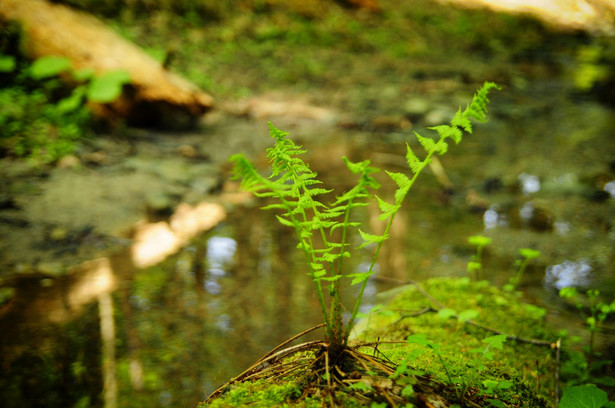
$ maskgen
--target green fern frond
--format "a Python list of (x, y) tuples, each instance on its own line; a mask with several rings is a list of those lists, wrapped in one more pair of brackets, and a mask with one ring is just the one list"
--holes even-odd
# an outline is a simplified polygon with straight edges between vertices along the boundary
[(359, 229), (359, 231), (360, 235), (364, 242), (363, 243), (360, 247), (361, 248), (367, 246), (371, 244), (377, 244), (382, 242), (386, 240), (388, 236), (384, 235), (376, 235), (367, 233)]
[(413, 173), (417, 173), (421, 171), (423, 166), (424, 166), (423, 162), (420, 161), (417, 156), (416, 156), (408, 143), (406, 143), (407, 151), (406, 156), (406, 160), (408, 165)]
[(439, 135), (441, 139), (451, 138), (457, 145), (461, 141), (462, 137), (462, 130), (455, 126), (443, 125), (438, 126), (430, 127), (428, 129), (436, 131)]
[(473, 98), (471, 102), (465, 110), (464, 115), (470, 118), (472, 118), (480, 122), (486, 121), (487, 107), (489, 102), (488, 95), (491, 89), (495, 89), (500, 90), (501, 88), (496, 84), (492, 82), (485, 82), (483, 86), (477, 91)]
[[(452, 127), (462, 130), (470, 134), (472, 133), (472, 124), (468, 116), (461, 111), (460, 107), (451, 121)], [(458, 134), (450, 136), (455, 140), (455, 143), (460, 143), (462, 134)]]
[(421, 136), (421, 135), (416, 132), (414, 132), (414, 134), (421, 145), (428, 154), (431, 154), (435, 152), (435, 147), (436, 143), (433, 139), (426, 137)]
[[(427, 153), (422, 161), (406, 143), (406, 161), (412, 174), (386, 172), (397, 187), (394, 196), (394, 203), (390, 204), (370, 191), (380, 187), (373, 174), (378, 171), (368, 160), (355, 163), (344, 157), (345, 167), (358, 176), (357, 185), (335, 197), (334, 203), (326, 204), (322, 198), (330, 194), (333, 190), (323, 188), (317, 174), (299, 157), (307, 151), (286, 137), (290, 134), (276, 128), (269, 122), (270, 135), (275, 139), (275, 144), (266, 151), (272, 173), (268, 177), (262, 176), (252, 163), (240, 155), (232, 155), (233, 169), (233, 179), (241, 179), (241, 186), (259, 197), (272, 198), (277, 202), (266, 205), (263, 209), (276, 210), (278, 223), (295, 229), (298, 240), (297, 246), (304, 254), (308, 272), (315, 285), (323, 314), (328, 339), (333, 343), (345, 345), (354, 322), (368, 279), (375, 271), (376, 261), (382, 244), (387, 240), (394, 218), (417, 177), (430, 162), (432, 155), (446, 153), (449, 146), (449, 139), (459, 144), (464, 133), (472, 133), (472, 119), (484, 121), (486, 117), (489, 90), (500, 87), (496, 85), (487, 81), (476, 93), (464, 111), (458, 109), (449, 125), (429, 127), (438, 134), (438, 139), (426, 137), (414, 132), (419, 143)], [(365, 272), (343, 274), (344, 259), (351, 256), (351, 245), (347, 236), (350, 229), (356, 229), (364, 242), (358, 248), (372, 245), (376, 246), (369, 269)], [(385, 231), (380, 235), (367, 233), (360, 229), (361, 222), (351, 221), (350, 214), (353, 209), (366, 206), (370, 197), (375, 197), (381, 214), (377, 219), (386, 221)], [(341, 277), (351, 278), (351, 284), (362, 284), (347, 326), (343, 328), (340, 294)], [(328, 311), (322, 284), (326, 285), (331, 301)]]
[(377, 201), (381, 214), (378, 218), (378, 220), (384, 220), (390, 217), (397, 212), (397, 210), (401, 207), (398, 205), (394, 205), (390, 204), (378, 196), (376, 196)]

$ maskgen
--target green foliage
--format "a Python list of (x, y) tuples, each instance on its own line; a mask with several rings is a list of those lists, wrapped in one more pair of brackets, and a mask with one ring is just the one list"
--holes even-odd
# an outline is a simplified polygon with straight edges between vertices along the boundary
[(532, 260), (537, 258), (541, 255), (540, 251), (529, 248), (522, 248), (518, 251), (522, 259), (515, 262), (518, 267), (516, 275), (510, 279), (508, 284), (503, 288), (506, 290), (512, 291), (516, 289), (521, 282), (525, 271), (531, 261)]
[(577, 51), (575, 68), (573, 72), (573, 81), (575, 86), (582, 91), (588, 91), (597, 83), (607, 80), (612, 73), (612, 68), (615, 57), (612, 53), (612, 47), (597, 40), (595, 42), (581, 46)]
[(1, 55), (0, 53), (0, 73), (7, 73), (12, 72), (15, 70), (16, 64), (16, 60), (13, 56), (7, 55)]
[(119, 97), (122, 92), (122, 88), (124, 84), (130, 83), (130, 73), (124, 70), (118, 70), (114, 71), (110, 71), (99, 76), (93, 78), (87, 87), (86, 95), (88, 100), (99, 103), (110, 103)]
[[(84, 136), (90, 124), (91, 116), (86, 106), (86, 101), (105, 103), (113, 101), (120, 95), (123, 85), (131, 80), (126, 71), (114, 71), (95, 77), (91, 71), (72, 71), (70, 61), (62, 57), (48, 56), (37, 59), (31, 64), (19, 64), (14, 56), (0, 54), (0, 71), (10, 76), (7, 85), (0, 88), (0, 150), (7, 154), (27, 158), (36, 164), (43, 164), (53, 162), (74, 151), (76, 142)], [(70, 75), (79, 85), (71, 89), (60, 83), (58, 76), (62, 74)]]
[(492, 243), (492, 238), (479, 235), (476, 235), (468, 237), (468, 242), (469, 244), (477, 247), (476, 254), (472, 258), (472, 259), (467, 265), (467, 270), (471, 277), (472, 276), (475, 281), (478, 281), (482, 279), (482, 270), (483, 266), (482, 259), (483, 249), (487, 246)]
[[(475, 281), (480, 281), (482, 278), (483, 264), (483, 249), (492, 243), (492, 238), (480, 235), (476, 235), (468, 237), (468, 243), (471, 245), (476, 246), (476, 252), (466, 266), (469, 274)], [(522, 248), (518, 251), (523, 260), (516, 261), (516, 265), (518, 268), (515, 276), (509, 279), (508, 284), (504, 285), (504, 290), (511, 291), (515, 290), (522, 280), (523, 275), (531, 260), (538, 258), (541, 254), (540, 251), (529, 248)]]
[[(503, 402), (508, 406), (549, 406), (543, 398), (553, 392), (550, 380), (555, 369), (552, 349), (514, 340), (504, 341), (507, 337), (500, 334), (493, 336), (483, 328), (493, 329), (510, 336), (528, 339), (556, 339), (555, 335), (531, 306), (521, 301), (515, 294), (501, 290), (485, 281), (474, 282), (468, 277), (454, 279), (448, 278), (431, 278), (418, 286), (412, 285), (380, 294), (383, 299), (391, 299), (381, 312), (396, 312), (391, 316), (387, 313), (376, 313), (367, 328), (362, 321), (359, 336), (367, 342), (385, 338), (390, 341), (406, 340), (404, 347), (396, 344), (379, 346), (379, 351), (398, 364), (399, 375), (423, 375), (450, 386), (454, 392), (452, 397), (458, 399), (467, 385), (466, 396), (481, 394), (494, 407)], [(482, 328), (468, 322), (463, 324), (452, 317), (444, 323), (430, 312), (416, 313), (429, 308), (438, 308), (439, 299), (445, 308), (451, 310), (475, 310), (473, 322), (479, 322)], [(539, 382), (534, 381), (536, 375), (540, 378)]]
[[(470, 350), (470, 356), (473, 356), (465, 363), (472, 368), (470, 375), (466, 375), (459, 377), (453, 377), (451, 367), (446, 363), (440, 350), (439, 344), (431, 341), (422, 333), (418, 333), (407, 337), (408, 344), (414, 344), (431, 349), (440, 362), (451, 385), (460, 384), (457, 394), (458, 402), (463, 405), (463, 400), (470, 384), (476, 380), (486, 368), (484, 361), (493, 361), (495, 354), (492, 349), (503, 350), (503, 343), (507, 340), (507, 336), (502, 334), (492, 336), (485, 338), (482, 342), (485, 346), (475, 348)], [(495, 389), (506, 389), (511, 387), (512, 383), (509, 381), (483, 380), (484, 390), (485, 394), (493, 394)], [(407, 368), (410, 362), (408, 358), (417, 358), (421, 352), (409, 355), (400, 366)]]
[(216, 401), (206, 406), (213, 407), (243, 406), (247, 405), (255, 407), (264, 407), (279, 406), (283, 405), (285, 401), (296, 399), (301, 396), (301, 390), (299, 386), (292, 382), (288, 382), (281, 384), (271, 384), (270, 382), (261, 380), (251, 383), (242, 383), (234, 387), (228, 391), (224, 401)]
[(615, 402), (609, 401), (608, 398), (607, 393), (601, 390), (591, 383), (586, 385), (574, 386), (566, 389), (559, 403), (559, 408), (615, 408)]
[(561, 289), (559, 293), (560, 297), (573, 301), (576, 307), (585, 319), (586, 325), (589, 332), (589, 340), (587, 345), (584, 349), (584, 355), (579, 352), (569, 351), (567, 360), (564, 360), (562, 370), (563, 374), (567, 376), (567, 381), (569, 385), (588, 383), (594, 383), (615, 386), (615, 380), (610, 377), (603, 377), (598, 374), (603, 367), (610, 365), (612, 361), (601, 358), (601, 355), (595, 351), (595, 335), (600, 329), (601, 325), (607, 318), (610, 314), (615, 312), (615, 299), (609, 303), (600, 300), (600, 292), (594, 288), (587, 291), (583, 299), (575, 287), (566, 287)]
[[(275, 145), (266, 151), (272, 171), (268, 177), (262, 176), (251, 162), (240, 154), (232, 156), (234, 179), (242, 179), (242, 187), (254, 193), (257, 197), (273, 199), (272, 203), (263, 208), (280, 211), (276, 216), (280, 223), (294, 229), (299, 242), (298, 247), (304, 254), (308, 272), (315, 285), (323, 315), (328, 339), (334, 349), (345, 345), (359, 310), (359, 306), (369, 278), (374, 272), (379, 253), (388, 236), (394, 219), (410, 189), (421, 172), (429, 163), (433, 154), (444, 154), (448, 149), (449, 140), (459, 144), (464, 132), (472, 133), (471, 119), (482, 121), (486, 120), (487, 97), (490, 90), (498, 87), (493, 83), (486, 82), (477, 92), (465, 110), (459, 109), (449, 124), (429, 128), (436, 132), (438, 137), (434, 139), (414, 133), (427, 155), (421, 161), (407, 142), (406, 159), (410, 173), (386, 172), (397, 187), (392, 204), (379, 196), (375, 196), (381, 214), (379, 219), (387, 222), (383, 234), (372, 234), (359, 229), (360, 224), (351, 220), (351, 210), (365, 206), (372, 195), (371, 190), (380, 187), (372, 175), (379, 170), (371, 167), (369, 160), (356, 163), (344, 158), (347, 168), (358, 177), (356, 185), (336, 198), (331, 204), (326, 204), (324, 198), (333, 191), (322, 187), (322, 183), (317, 176), (300, 157), (306, 151), (287, 138), (288, 134), (270, 125), (270, 132), (275, 141)], [(363, 240), (361, 247), (374, 246), (375, 250), (367, 272), (349, 273), (343, 271), (344, 259), (352, 255), (348, 235), (351, 229), (356, 229)], [(350, 279), (350, 285), (360, 285), (360, 290), (347, 325), (342, 322), (340, 287), (342, 279)], [(325, 293), (329, 295), (329, 306), (325, 298)]]
[(35, 60), (29, 68), (28, 73), (31, 78), (37, 80), (41, 80), (54, 77), (70, 69), (71, 65), (70, 61), (67, 58), (54, 56), (46, 56)]

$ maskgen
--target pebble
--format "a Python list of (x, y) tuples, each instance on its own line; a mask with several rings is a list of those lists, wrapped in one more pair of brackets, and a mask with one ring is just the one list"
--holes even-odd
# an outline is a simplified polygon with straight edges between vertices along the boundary
[(74, 168), (80, 165), (81, 161), (76, 156), (72, 155), (67, 155), (58, 160), (56, 164), (57, 167), (62, 169), (69, 168)]
[(177, 150), (180, 155), (186, 158), (194, 158), (198, 156), (198, 152), (196, 148), (194, 146), (190, 145), (180, 145)]
[(56, 227), (50, 232), (49, 237), (51, 240), (56, 241), (62, 241), (66, 239), (68, 235), (68, 230), (62, 227), (58, 226), (59, 227)]

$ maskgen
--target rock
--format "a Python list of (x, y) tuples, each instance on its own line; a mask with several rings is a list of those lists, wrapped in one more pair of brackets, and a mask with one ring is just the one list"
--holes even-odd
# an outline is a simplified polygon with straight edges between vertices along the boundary
[(65, 228), (58, 226), (57, 225), (49, 234), (49, 238), (54, 241), (61, 241), (65, 240), (68, 236), (68, 230)]
[(178, 153), (182, 156), (186, 158), (194, 158), (198, 156), (198, 152), (196, 148), (194, 146), (188, 145), (182, 145), (177, 148)]
[(62, 157), (56, 164), (57, 167), (62, 169), (69, 168), (73, 168), (78, 167), (81, 163), (81, 161), (76, 156), (72, 155), (69, 155)]
[(146, 206), (149, 214), (153, 216), (166, 215), (170, 215), (172, 211), (175, 201), (170, 195), (163, 191), (153, 190), (147, 194), (146, 200)]
[(427, 98), (414, 97), (406, 102), (403, 107), (405, 112), (411, 115), (421, 116), (427, 113), (431, 107), (431, 103)]
[(83, 155), (83, 160), (89, 163), (100, 165), (106, 164), (109, 162), (109, 158), (108, 154), (104, 151), (103, 150), (99, 150), (94, 152), (88, 153)]
[(455, 111), (450, 110), (450, 108), (446, 107), (442, 107), (440, 108), (436, 108), (430, 111), (425, 115), (423, 119), (426, 126), (435, 126), (444, 124), (448, 123), (455, 114)]
[(278, 117), (282, 117), (286, 119), (305, 119), (333, 123), (337, 122), (337, 115), (333, 110), (326, 108), (313, 105), (301, 98), (290, 99), (284, 96), (268, 94), (251, 98), (241, 103), (233, 108), (237, 113), (241, 113), (252, 117), (256, 119), (268, 119)]

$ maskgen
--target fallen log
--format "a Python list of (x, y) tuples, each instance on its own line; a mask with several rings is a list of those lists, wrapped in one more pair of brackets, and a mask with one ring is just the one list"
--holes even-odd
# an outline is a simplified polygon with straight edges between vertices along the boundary
[(35, 58), (52, 55), (66, 57), (71, 61), (74, 69), (91, 69), (97, 74), (115, 70), (127, 70), (131, 77), (131, 85), (125, 86), (121, 97), (108, 104), (95, 104), (92, 109), (100, 116), (113, 120), (124, 118), (131, 124), (156, 126), (162, 124), (174, 124), (199, 117), (213, 107), (213, 98), (185, 79), (164, 69), (161, 63), (148, 55), (136, 45), (126, 40), (106, 26), (95, 17), (59, 4), (52, 4), (42, 0), (0, 0), (0, 19), (6, 21), (17, 21), (22, 27), (24, 35), (23, 48), (28, 57)]

